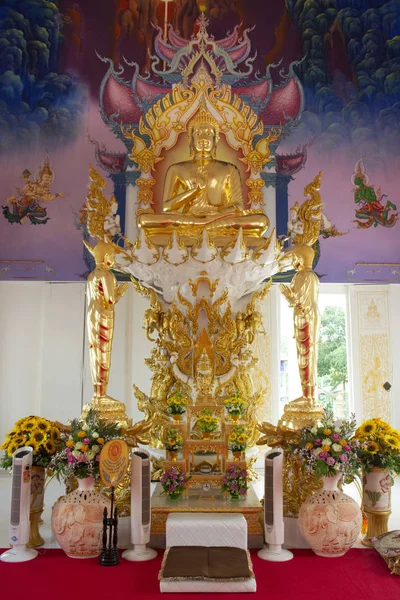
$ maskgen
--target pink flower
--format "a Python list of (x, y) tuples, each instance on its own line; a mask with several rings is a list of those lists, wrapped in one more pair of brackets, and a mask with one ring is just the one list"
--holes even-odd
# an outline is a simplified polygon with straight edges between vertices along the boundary
[(240, 494), (243, 495), (247, 494), (246, 493), (246, 489), (245, 488), (241, 488), (240, 490)]
[(346, 452), (350, 452), (351, 450), (350, 446), (346, 445), (344, 447), (343, 445), (343, 450)]
[(336, 433), (335, 433), (331, 435), (332, 439), (332, 440), (337, 441), (339, 441), (341, 438), (340, 434)]
[(341, 456), (339, 457), (342, 463), (346, 463), (348, 460), (348, 456), (345, 454), (341, 454), (343, 455), (339, 455)]
[(87, 445), (90, 444), (90, 440), (91, 442), (90, 438), (87, 438), (87, 437), (83, 439), (83, 443)]
[(82, 453), (78, 456), (77, 461), (80, 463), (86, 462), (86, 458), (85, 454), (82, 454)]
[(76, 458), (71, 454), (68, 454), (67, 457), (67, 462), (70, 464), (72, 464), (76, 462)]
[(333, 466), (335, 463), (335, 459), (333, 457), (329, 457), (326, 460), (326, 462), (329, 466)]
[(95, 460), (98, 462), (100, 462), (100, 453), (96, 455)]
[(318, 456), (321, 460), (325, 460), (327, 457), (327, 453), (323, 451), (324, 452), (320, 452), (318, 455)]
[(314, 444), (316, 445), (320, 445), (322, 444), (322, 440), (318, 438), (318, 439), (315, 440)]

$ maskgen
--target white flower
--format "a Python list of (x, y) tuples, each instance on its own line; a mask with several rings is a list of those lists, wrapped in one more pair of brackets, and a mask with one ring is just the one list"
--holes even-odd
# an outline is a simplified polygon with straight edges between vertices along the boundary
[(335, 463), (334, 468), (334, 469), (338, 471), (339, 469), (340, 471), (341, 465), (339, 463)]
[(317, 429), (318, 428), (314, 427), (311, 429), (311, 433), (314, 435), (318, 434), (317, 433)]
[(92, 435), (93, 438), (96, 439), (100, 436), (99, 435), (97, 432), (93, 432)]
[(330, 446), (332, 444), (332, 440), (328, 438), (326, 438), (322, 440), (322, 445), (325, 446), (323, 445), (328, 445)]
[(91, 449), (92, 450), (96, 453), (100, 450), (100, 446), (98, 445), (93, 445)]
[(84, 425), (83, 423), (82, 429), (83, 431), (87, 431), (89, 430), (89, 426), (85, 423)]
[(72, 452), (72, 453), (75, 458), (77, 458), (81, 453), (79, 451), (75, 450)]
[(75, 445), (75, 449), (78, 450), (80, 450), (82, 446), (82, 442), (77, 442)]
[(93, 450), (88, 450), (85, 454), (88, 460), (93, 460), (95, 458), (96, 454)]
[(335, 431), (339, 430), (342, 426), (343, 424), (342, 420), (338, 420), (333, 423), (333, 424), (335, 428)]
[(339, 444), (336, 443), (332, 444), (332, 449), (336, 452), (340, 452), (342, 450), (342, 446)]
[(313, 454), (316, 456), (318, 456), (321, 451), (322, 451), (321, 448), (316, 448), (318, 449), (313, 450)]

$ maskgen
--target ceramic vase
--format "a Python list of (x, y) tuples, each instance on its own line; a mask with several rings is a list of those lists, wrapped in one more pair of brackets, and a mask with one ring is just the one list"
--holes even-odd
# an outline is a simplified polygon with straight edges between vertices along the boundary
[(364, 511), (367, 517), (368, 527), (366, 534), (362, 541), (363, 545), (370, 547), (372, 546), (370, 539), (388, 532), (388, 520), (391, 513), (391, 495), (392, 479), (388, 470), (382, 469), (377, 467), (373, 467), (370, 472), (365, 472), (363, 478), (363, 503)]
[(325, 557), (336, 557), (343, 556), (356, 541), (361, 529), (362, 519), (361, 509), (355, 501), (336, 487), (341, 477), (340, 473), (331, 477), (323, 477), (323, 489), (308, 497), (300, 508), (298, 520), (299, 528), (306, 542), (317, 555)]
[(241, 455), (242, 455), (241, 451), (234, 451), (236, 452), (232, 452), (232, 453), (234, 457), (234, 461), (237, 462), (241, 460)]
[(230, 416), (231, 420), (234, 424), (237, 424), (240, 418), (240, 414), (232, 414), (231, 412)]
[(32, 548), (38, 547), (43, 545), (44, 541), (40, 534), (39, 527), (42, 522), (41, 517), (44, 507), (45, 477), (45, 470), (43, 467), (33, 466), (31, 470), (31, 492), (30, 515), (30, 534), (28, 546)]
[(178, 424), (180, 423), (182, 419), (182, 415), (180, 414), (174, 414), (172, 415), (174, 423)]
[(171, 460), (174, 462), (176, 462), (177, 461), (178, 453), (177, 451), (169, 451), (169, 455)]
[(102, 547), (103, 510), (105, 506), (110, 512), (110, 503), (108, 499), (96, 491), (94, 487), (95, 480), (92, 476), (78, 481), (78, 489), (60, 498), (53, 507), (51, 523), (53, 532), (57, 541), (66, 554), (72, 558), (92, 558), (100, 555)]

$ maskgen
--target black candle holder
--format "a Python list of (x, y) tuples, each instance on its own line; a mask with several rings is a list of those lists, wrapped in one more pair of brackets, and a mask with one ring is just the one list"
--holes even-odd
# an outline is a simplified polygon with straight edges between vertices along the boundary
[(118, 511), (116, 506), (114, 509), (114, 486), (111, 489), (111, 499), (110, 518), (108, 515), (107, 507), (104, 508), (103, 517), (102, 551), (99, 562), (100, 566), (114, 566), (119, 564), (119, 555), (117, 547), (118, 537)]

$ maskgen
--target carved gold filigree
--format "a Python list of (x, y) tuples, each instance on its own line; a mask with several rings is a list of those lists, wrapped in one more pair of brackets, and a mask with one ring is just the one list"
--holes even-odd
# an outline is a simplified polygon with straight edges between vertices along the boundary
[(246, 185), (251, 189), (248, 195), (252, 205), (261, 205), (265, 206), (265, 202), (263, 200), (263, 194), (261, 190), (265, 183), (263, 179), (259, 178), (256, 179), (250, 178), (246, 180)]
[(322, 171), (317, 174), (312, 182), (307, 185), (304, 189), (304, 194), (306, 199), (299, 208), (297, 201), (290, 211), (295, 214), (291, 218), (292, 221), (300, 224), (299, 232), (293, 236), (293, 243), (297, 245), (303, 244), (312, 245), (316, 242), (320, 234), (322, 212), (323, 204), (320, 192), (319, 192), (321, 184)]
[(194, 283), (189, 277), (189, 284), (193, 297), (197, 296), (199, 285), (202, 283), (206, 283), (208, 286), (211, 298), (213, 298), (219, 282), (219, 277), (215, 281), (211, 281), (209, 277), (205, 276), (200, 276)]
[(316, 491), (322, 488), (322, 479), (315, 473), (308, 474), (303, 471), (300, 459), (292, 454), (285, 452), (283, 472), (283, 494), (284, 516), (289, 517), (297, 517), (301, 506), (309, 495), (310, 496)]
[(153, 193), (152, 188), (156, 183), (156, 179), (152, 178), (139, 178), (136, 183), (139, 189), (138, 196), (138, 204), (145, 206), (154, 204)]

